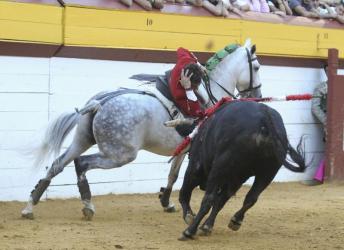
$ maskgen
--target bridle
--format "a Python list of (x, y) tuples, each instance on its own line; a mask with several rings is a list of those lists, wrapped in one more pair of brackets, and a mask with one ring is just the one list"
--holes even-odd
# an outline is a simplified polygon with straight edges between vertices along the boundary
[(252, 62), (257, 60), (257, 57), (252, 57), (252, 56), (247, 48), (245, 48), (248, 60), (250, 72), (250, 83), (248, 88), (244, 90), (240, 91), (239, 90), (239, 95), (240, 94), (251, 91), (257, 89), (261, 87), (261, 84), (257, 85), (258, 86), (253, 87), (253, 69)]
[(210, 80), (214, 81), (226, 94), (234, 99), (237, 99), (240, 94), (252, 91), (261, 87), (261, 83), (257, 86), (253, 87), (253, 67), (252, 62), (257, 60), (257, 57), (252, 57), (252, 56), (248, 48), (245, 48), (247, 56), (249, 66), (250, 74), (250, 79), (249, 86), (247, 89), (240, 91), (239, 90), (237, 95), (232, 94), (219, 83), (215, 80), (214, 79), (209, 77), (210, 76), (206, 74), (205, 77), (204, 86), (206, 90), (210, 100), (214, 105), (218, 100), (213, 94), (210, 85)]

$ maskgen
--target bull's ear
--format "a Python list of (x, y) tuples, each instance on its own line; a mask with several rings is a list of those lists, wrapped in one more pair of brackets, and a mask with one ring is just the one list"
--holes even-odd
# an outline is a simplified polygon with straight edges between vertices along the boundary
[(256, 45), (253, 45), (251, 48), (251, 55), (253, 55), (256, 51)]

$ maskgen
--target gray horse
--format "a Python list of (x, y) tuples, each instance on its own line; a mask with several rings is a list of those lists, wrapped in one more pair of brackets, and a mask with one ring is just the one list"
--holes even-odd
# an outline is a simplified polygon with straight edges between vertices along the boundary
[[(153, 96), (133, 92), (127, 93), (121, 93), (119, 89), (117, 92), (107, 93), (100, 93), (90, 99), (86, 106), (92, 106), (94, 112), (83, 114), (76, 112), (62, 115), (50, 124), (38, 151), (37, 158), (42, 159), (58, 153), (66, 136), (77, 126), (72, 143), (63, 154), (58, 157), (52, 164), (45, 178), (41, 179), (32, 191), (27, 205), (22, 211), (22, 216), (26, 218), (33, 218), (33, 206), (37, 204), (40, 198), (54, 177), (64, 170), (65, 166), (74, 160), (78, 181), (78, 186), (84, 206), (82, 211), (86, 219), (91, 219), (95, 211), (94, 206), (91, 201), (91, 194), (85, 174), (92, 169), (107, 169), (118, 168), (135, 160), (139, 151), (143, 149), (160, 155), (171, 156), (175, 149), (184, 139), (172, 128), (164, 126), (164, 122), (170, 120), (170, 116), (163, 104)], [(241, 97), (261, 97), (260, 87), (259, 70), (260, 65), (255, 54), (255, 46), (251, 46), (250, 40), (247, 40), (244, 46), (238, 48), (223, 59), (209, 75), (210, 81), (206, 87), (209, 98), (207, 106), (211, 106), (216, 100), (229, 95), (233, 95), (236, 88)], [(166, 187), (161, 198), (161, 203), (166, 210), (173, 210), (174, 206), (169, 200), (172, 187), (178, 177), (179, 169), (186, 154), (181, 154), (173, 160)], [(98, 153), (80, 156), (95, 143), (99, 149)], [(96, 108), (91, 105), (95, 100), (102, 104)]]

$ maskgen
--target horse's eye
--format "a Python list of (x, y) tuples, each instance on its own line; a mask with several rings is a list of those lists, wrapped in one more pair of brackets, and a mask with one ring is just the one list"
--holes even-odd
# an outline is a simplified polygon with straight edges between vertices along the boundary
[(256, 71), (258, 71), (260, 67), (261, 66), (255, 66), (254, 69)]

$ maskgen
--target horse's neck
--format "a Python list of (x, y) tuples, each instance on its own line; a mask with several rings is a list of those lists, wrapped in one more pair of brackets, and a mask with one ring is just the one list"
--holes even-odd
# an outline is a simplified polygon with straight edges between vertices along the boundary
[(235, 51), (234, 53), (224, 58), (211, 73), (210, 76), (210, 85), (212, 93), (215, 97), (215, 98), (219, 100), (223, 97), (225, 97), (229, 95), (218, 85), (220, 85), (233, 95), (235, 90), (237, 79), (237, 63), (239, 63), (235, 56)]

